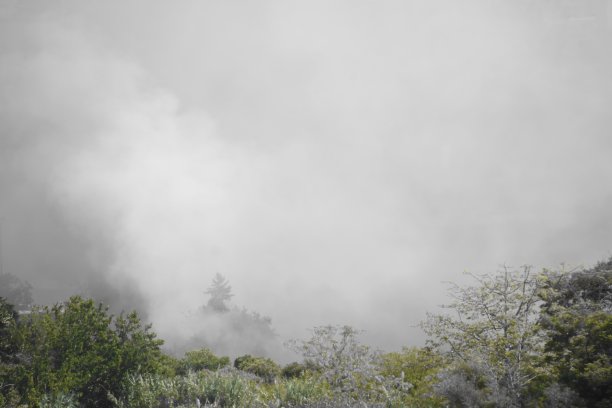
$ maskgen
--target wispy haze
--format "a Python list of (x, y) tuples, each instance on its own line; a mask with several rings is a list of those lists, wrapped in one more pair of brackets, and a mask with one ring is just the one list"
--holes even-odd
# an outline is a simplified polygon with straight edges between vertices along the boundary
[(4, 269), (32, 282), (38, 303), (59, 301), (72, 293), (89, 293), (122, 307), (142, 307), (162, 337), (180, 333), (189, 337), (189, 328), (177, 327), (176, 317), (205, 303), (204, 293), (216, 272), (226, 276), (234, 289), (234, 303), (270, 316), (280, 338), (303, 337), (309, 327), (329, 323), (350, 324), (366, 330), (367, 341), (386, 350), (422, 342), (422, 334), (414, 325), (445, 299), (444, 280), (462, 281), (462, 271), (491, 272), (500, 264), (554, 267), (562, 263), (589, 265), (612, 254), (612, 1), (579, 1), (572, 7), (537, 1), (380, 1), (152, 2), (148, 1), (96, 2), (76, 1), (0, 2), (0, 208)]

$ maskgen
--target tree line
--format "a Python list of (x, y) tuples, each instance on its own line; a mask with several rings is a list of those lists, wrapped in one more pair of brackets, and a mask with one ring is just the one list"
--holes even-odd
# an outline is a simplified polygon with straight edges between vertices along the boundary
[[(397, 352), (379, 352), (360, 342), (358, 330), (348, 326), (321, 326), (312, 329), (310, 338), (289, 341), (286, 345), (301, 355), (303, 360), (283, 366), (264, 356), (243, 355), (231, 361), (229, 357), (216, 355), (205, 347), (189, 351), (180, 358), (164, 353), (161, 349), (163, 342), (134, 312), (113, 317), (105, 306), (78, 296), (50, 307), (36, 307), (20, 313), (5, 299), (0, 296), (0, 407), (15, 407), (358, 407), (612, 407), (612, 258), (589, 269), (533, 271), (529, 266), (516, 269), (505, 267), (493, 274), (472, 276), (472, 286), (449, 285), (450, 300), (441, 313), (431, 314), (420, 325), (429, 338), (425, 347), (409, 347)], [(217, 275), (207, 293), (212, 297), (206, 308), (219, 313), (227, 312), (226, 301), (231, 298), (230, 286)]]

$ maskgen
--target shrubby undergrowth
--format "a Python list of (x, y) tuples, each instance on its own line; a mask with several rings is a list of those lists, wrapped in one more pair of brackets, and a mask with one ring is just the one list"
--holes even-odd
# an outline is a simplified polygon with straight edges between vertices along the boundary
[[(233, 361), (206, 348), (194, 349), (178, 359), (161, 352), (162, 343), (148, 325), (143, 325), (136, 313), (115, 317), (108, 314), (108, 308), (77, 296), (52, 307), (38, 307), (19, 315), (12, 305), (0, 297), (0, 407), (38, 407), (42, 408), (101, 407), (139, 408), (218, 407), (290, 408), (365, 407), (610, 407), (612, 401), (612, 259), (588, 270), (532, 272), (528, 267), (515, 271), (507, 268), (495, 275), (474, 276), (476, 285), (467, 287), (453, 286), (451, 292), (454, 302), (447, 306), (450, 313), (430, 316), (423, 326), (430, 339), (426, 347), (405, 348), (398, 352), (380, 353), (359, 342), (359, 332), (350, 326), (323, 326), (314, 328), (309, 339), (289, 341), (288, 346), (302, 355), (303, 360), (282, 367), (265, 356), (243, 355)], [(229, 293), (225, 281), (217, 284), (224, 290), (215, 304), (219, 313), (228, 313), (222, 306)]]

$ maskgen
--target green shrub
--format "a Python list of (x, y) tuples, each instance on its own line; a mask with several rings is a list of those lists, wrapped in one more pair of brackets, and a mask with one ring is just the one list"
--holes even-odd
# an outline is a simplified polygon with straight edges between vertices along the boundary
[(200, 371), (205, 369), (210, 370), (215, 370), (230, 365), (230, 358), (225, 356), (221, 357), (218, 357), (211, 352), (207, 347), (199, 350), (190, 351), (186, 353), (184, 358), (179, 362), (179, 371), (182, 375), (190, 371)]
[(298, 362), (294, 362), (287, 365), (282, 369), (281, 374), (283, 377), (288, 379), (293, 378), (299, 378), (303, 376), (306, 372), (307, 368), (304, 364), (296, 363)]
[(158, 368), (157, 372), (162, 375), (168, 377), (173, 377), (177, 375), (181, 370), (181, 360), (178, 359), (168, 354), (162, 353), (159, 358), (158, 363)]
[(281, 372), (280, 367), (275, 362), (268, 358), (260, 357), (253, 357), (249, 355), (245, 355), (237, 358), (234, 363), (234, 366), (240, 370), (253, 374), (261, 378), (267, 382), (273, 382), (275, 378), (279, 376)]
[(297, 406), (302, 406), (305, 404), (312, 403), (330, 398), (331, 394), (328, 384), (313, 377), (306, 377), (304, 378), (293, 378), (281, 381), (274, 385), (274, 395), (275, 399), (280, 406), (286, 406), (290, 407)]
[[(34, 309), (31, 314), (21, 316), (17, 324), (11, 327), (7, 339), (12, 349), (20, 351), (11, 356), (16, 362), (9, 371), (0, 370), (0, 384), (9, 379), (21, 397), (21, 402), (33, 407), (58, 405), (57, 398), (66, 399), (69, 393), (81, 406), (111, 407), (107, 394), (121, 395), (126, 375), (131, 374), (156, 372), (161, 352), (159, 348), (162, 343), (148, 326), (142, 326), (138, 317), (135, 313), (115, 319), (107, 313), (107, 308), (75, 295), (69, 301), (54, 306)], [(6, 372), (9, 378), (3, 377)]]
[(243, 366), (247, 363), (246, 362), (254, 358), (253, 356), (247, 354), (236, 358), (234, 361), (234, 367), (237, 369), (242, 370)]
[(442, 399), (433, 395), (435, 385), (437, 381), (437, 374), (447, 366), (447, 364), (443, 356), (432, 350), (427, 348), (405, 348), (400, 352), (395, 352), (383, 354), (379, 361), (379, 371), (381, 375), (388, 379), (397, 379), (397, 385), (410, 384), (409, 391), (406, 395), (405, 401), (410, 401), (410, 406), (418, 407), (423, 406), (431, 407), (438, 406), (442, 406)]

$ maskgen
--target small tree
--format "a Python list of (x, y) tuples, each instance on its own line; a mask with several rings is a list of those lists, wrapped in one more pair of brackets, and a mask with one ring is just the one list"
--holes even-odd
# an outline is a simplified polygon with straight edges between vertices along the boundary
[(455, 301), (446, 307), (454, 312), (450, 314), (429, 315), (427, 320), (420, 325), (430, 337), (432, 345), (448, 351), (451, 358), (458, 365), (477, 365), (486, 382), (487, 394), (492, 403), (501, 406), (521, 406), (529, 384), (540, 374), (537, 360), (541, 354), (543, 342), (538, 324), (539, 316), (538, 306), (541, 302), (538, 296), (542, 286), (542, 277), (532, 275), (529, 265), (518, 270), (510, 270), (507, 266), (497, 275), (470, 275), (478, 282), (477, 286), (463, 288), (453, 283), (450, 292)]
[(313, 328), (311, 339), (304, 341), (291, 340), (287, 345), (295, 351), (303, 355), (306, 362), (320, 370), (323, 376), (332, 387), (344, 392), (354, 391), (362, 380), (372, 378), (375, 374), (375, 362), (377, 355), (371, 352), (369, 347), (358, 342), (357, 337), (358, 331), (350, 326), (337, 326), (328, 325)]
[[(10, 328), (8, 341), (18, 352), (13, 355), (24, 369), (10, 373), (10, 380), (28, 406), (37, 406), (46, 393), (52, 398), (69, 393), (74, 395), (82, 406), (109, 407), (113, 405), (108, 395), (122, 396), (127, 376), (157, 372), (160, 366), (162, 341), (157, 339), (149, 326), (143, 326), (135, 313), (114, 319), (103, 305), (96, 305), (93, 300), (74, 296), (66, 302), (50, 307), (35, 308), (31, 314), (20, 316), (18, 323)], [(0, 372), (0, 384), (4, 380)]]
[(207, 305), (209, 307), (213, 310), (219, 312), (225, 312), (229, 310), (225, 302), (230, 300), (233, 296), (231, 292), (231, 287), (225, 277), (218, 273), (217, 273), (214, 278), (211, 285), (204, 293), (210, 295)]

